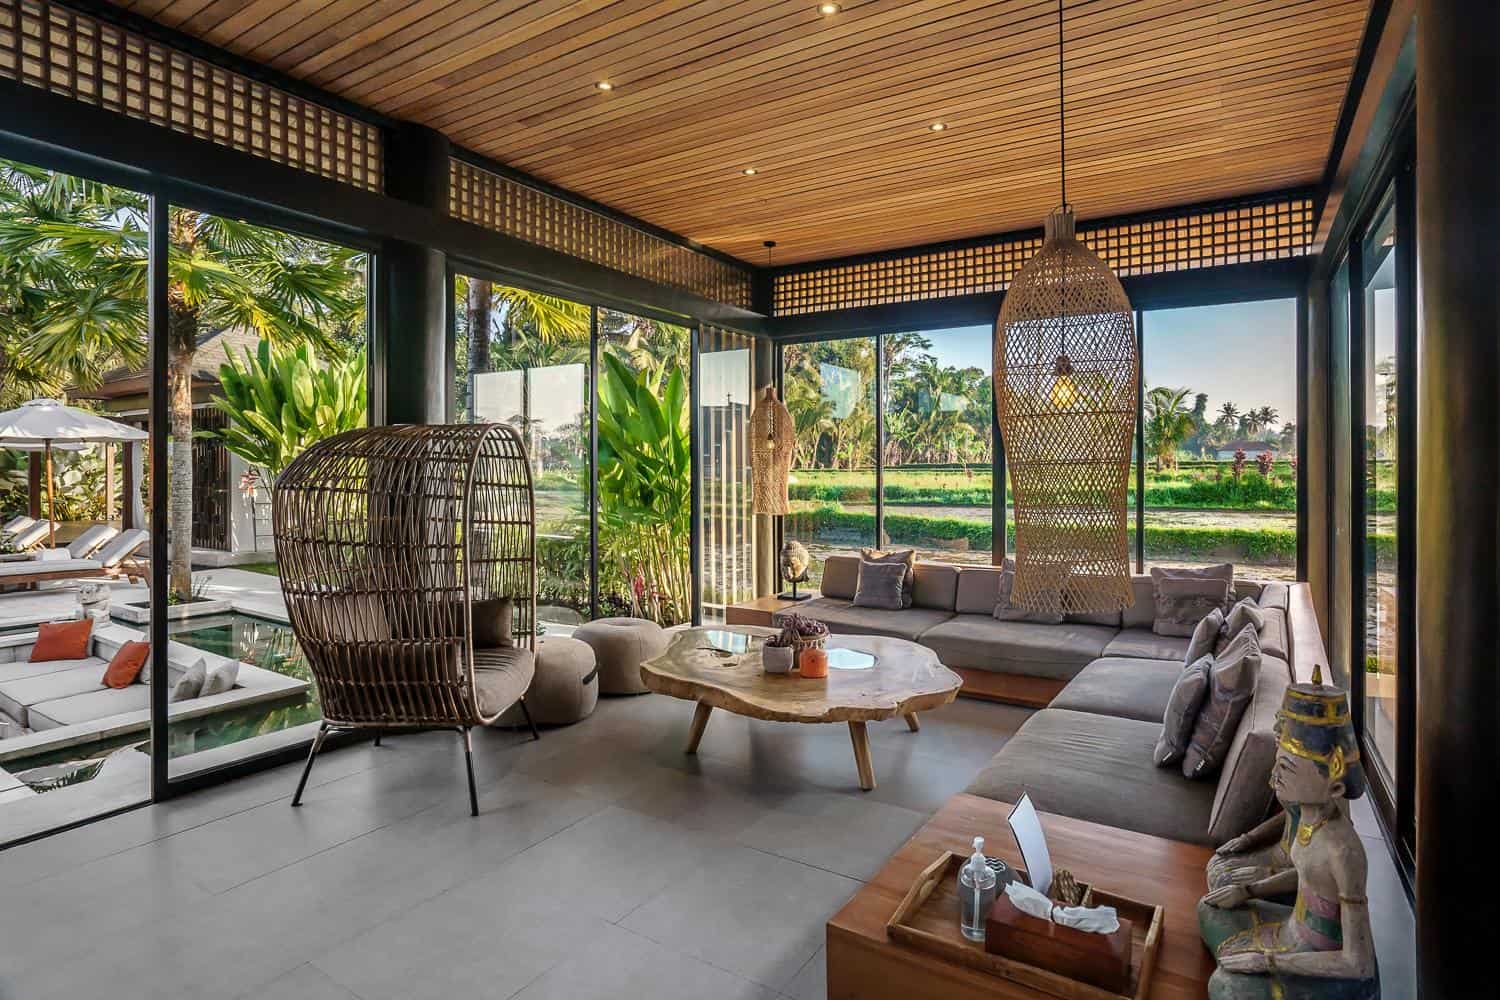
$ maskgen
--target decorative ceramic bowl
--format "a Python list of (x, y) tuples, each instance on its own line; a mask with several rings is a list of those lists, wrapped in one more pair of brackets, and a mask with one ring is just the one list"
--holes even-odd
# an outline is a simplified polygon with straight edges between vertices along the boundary
[(762, 648), (762, 660), (763, 668), (766, 673), (784, 674), (789, 672), (794, 662), (794, 651), (792, 647), (779, 647), (767, 645)]

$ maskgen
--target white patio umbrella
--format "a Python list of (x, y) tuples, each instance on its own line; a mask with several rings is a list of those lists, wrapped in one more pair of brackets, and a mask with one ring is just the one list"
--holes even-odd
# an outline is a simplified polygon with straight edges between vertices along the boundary
[(55, 542), (52, 525), (55, 519), (52, 449), (55, 443), (61, 445), (106, 442), (138, 442), (147, 439), (147, 432), (78, 408), (68, 406), (57, 400), (44, 398), (31, 400), (12, 410), (0, 412), (0, 446), (32, 447), (39, 446), (44, 450), (48, 498), (49, 546)]

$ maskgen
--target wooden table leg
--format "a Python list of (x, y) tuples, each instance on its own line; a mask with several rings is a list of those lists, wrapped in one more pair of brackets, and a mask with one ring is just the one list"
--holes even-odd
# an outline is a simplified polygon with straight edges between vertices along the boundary
[(873, 790), (876, 786), (867, 732), (866, 723), (861, 721), (850, 721), (849, 726), (861, 789), (866, 791)]
[(688, 744), (685, 753), (690, 754), (696, 753), (710, 716), (713, 707), (703, 702), (699, 702), (696, 706), (691, 726)]
[(904, 717), (907, 724), (911, 732), (919, 732), (920, 726), (916, 713), (907, 713)]

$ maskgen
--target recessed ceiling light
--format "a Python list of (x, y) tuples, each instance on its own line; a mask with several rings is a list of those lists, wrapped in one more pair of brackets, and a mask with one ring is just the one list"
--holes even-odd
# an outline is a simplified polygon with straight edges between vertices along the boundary
[(608, 92), (614, 90), (614, 85), (608, 81), (602, 80), (595, 83), (595, 88), (600, 91)]
[(747, 167), (743, 169), (742, 173), (747, 176), (753, 176), (757, 174), (758, 170), (754, 167)]
[(929, 125), (930, 131), (939, 132), (946, 130), (947, 126), (944, 122), (934, 122)]
[(837, 3), (828, 2), (820, 4), (818, 9), (821, 14), (825, 16), (831, 16), (841, 11), (841, 5)]

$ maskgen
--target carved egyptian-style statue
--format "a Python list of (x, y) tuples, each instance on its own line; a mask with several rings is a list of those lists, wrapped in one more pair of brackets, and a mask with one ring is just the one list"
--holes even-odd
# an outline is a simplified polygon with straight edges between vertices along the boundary
[[(1349, 818), (1347, 800), (1363, 794), (1365, 781), (1344, 691), (1321, 684), (1315, 672), (1313, 684), (1294, 684), (1287, 690), (1277, 723), (1278, 747), (1271, 783), (1293, 826), (1287, 853), (1292, 867), (1275, 871), (1274, 853), (1261, 862), (1270, 873), (1252, 881), (1227, 881), (1204, 896), (1198, 908), (1201, 935), (1220, 965), (1208, 984), (1211, 1000), (1375, 1000), (1380, 991), (1366, 896), (1366, 859), (1362, 843)], [(1295, 903), (1289, 906), (1269, 900), (1294, 892)], [(1265, 824), (1248, 836), (1265, 835)]]

